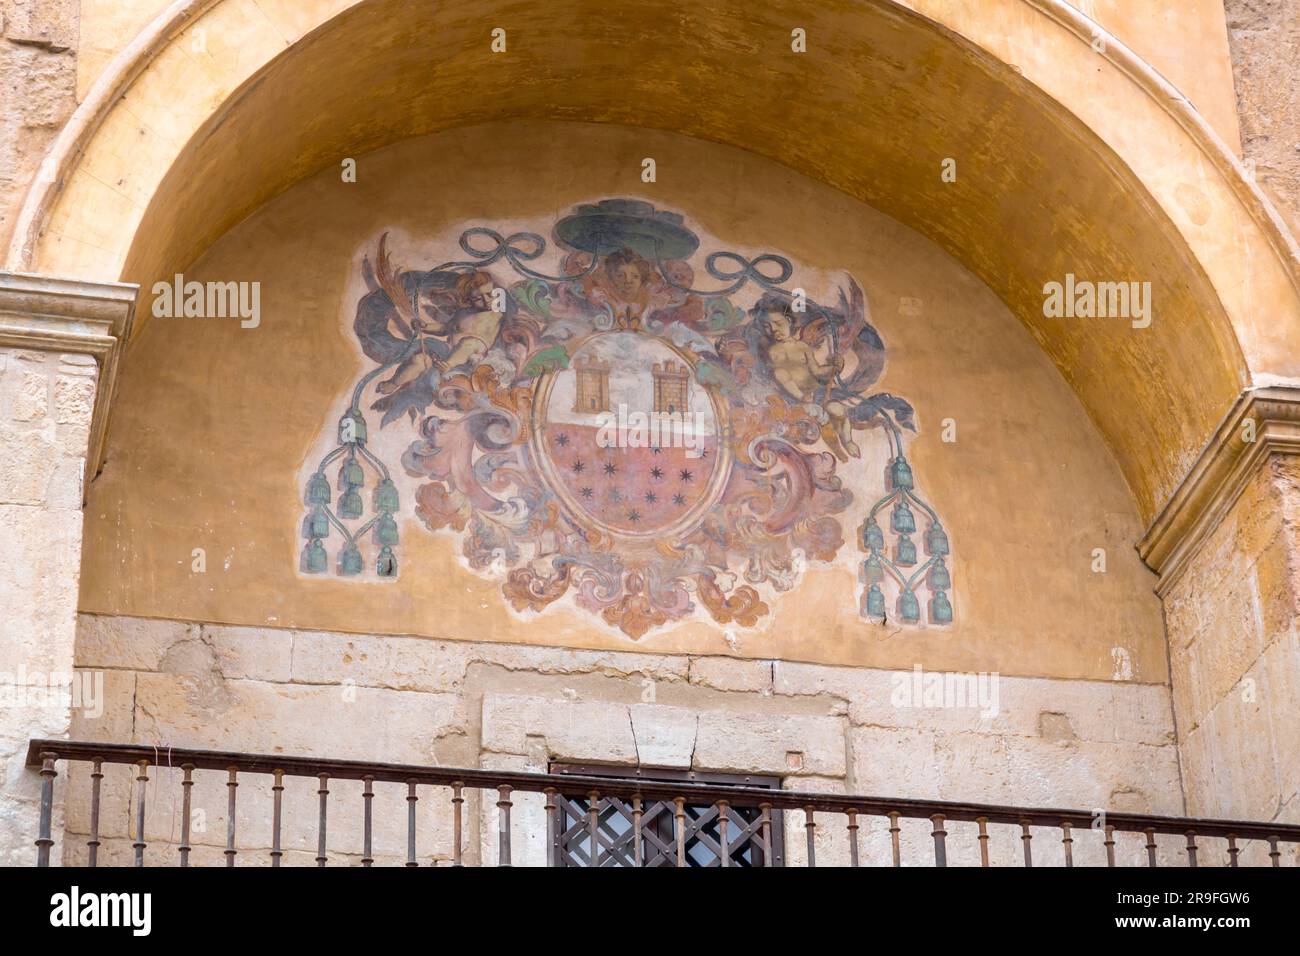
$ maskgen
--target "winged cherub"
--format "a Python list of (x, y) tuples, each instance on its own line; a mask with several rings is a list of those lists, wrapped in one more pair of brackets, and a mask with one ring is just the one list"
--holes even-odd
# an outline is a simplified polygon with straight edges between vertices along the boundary
[(434, 369), (444, 372), (482, 359), (495, 342), (506, 314), (491, 308), (491, 301), (496, 282), (487, 270), (472, 269), (461, 272), (449, 288), (417, 287), (414, 296), (407, 291), (388, 253), (385, 234), (380, 240), (374, 273), (376, 283), (389, 296), (395, 311), (390, 321), (398, 337), (418, 342), (418, 347), (398, 365), (393, 375), (376, 386), (378, 394), (390, 395)]
[[(802, 405), (803, 409), (820, 424), (822, 438), (840, 461), (861, 456), (860, 448), (853, 439), (853, 429), (866, 427), (866, 416), (856, 410), (868, 410), (863, 391), (878, 378), (884, 364), (884, 344), (866, 319), (864, 296), (851, 278), (849, 297), (841, 291), (838, 311), (819, 308), (808, 314), (797, 313), (789, 297), (773, 294), (764, 295), (749, 311), (759, 331), (759, 351), (781, 391)], [(851, 374), (845, 379), (846, 351), (854, 357)], [(845, 352), (837, 348), (836, 331), (847, 345)]]

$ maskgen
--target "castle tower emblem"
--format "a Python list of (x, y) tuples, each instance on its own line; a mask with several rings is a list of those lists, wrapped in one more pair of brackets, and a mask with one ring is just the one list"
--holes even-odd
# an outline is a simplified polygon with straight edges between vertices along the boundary
[(593, 413), (608, 412), (612, 410), (610, 406), (609, 387), (610, 364), (593, 356), (579, 357), (575, 362), (576, 384), (574, 412)]
[(683, 414), (689, 411), (689, 372), (685, 365), (669, 359), (661, 363), (657, 362), (652, 364), (654, 412), (660, 414)]

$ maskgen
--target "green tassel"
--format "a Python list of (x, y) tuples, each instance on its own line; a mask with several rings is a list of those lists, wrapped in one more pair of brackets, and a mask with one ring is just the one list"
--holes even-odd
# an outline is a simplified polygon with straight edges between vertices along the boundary
[(868, 551), (878, 551), (884, 548), (884, 540), (882, 530), (873, 518), (868, 518), (863, 527), (862, 536), (864, 549)]
[(931, 567), (928, 576), (928, 586), (933, 591), (940, 591), (945, 590), (951, 587), (951, 577), (945, 564), (940, 557)]
[(914, 623), (919, 621), (920, 613), (919, 603), (914, 593), (909, 589), (905, 589), (900, 596), (899, 601), (899, 609), (902, 620), (909, 623)]
[(339, 421), (339, 444), (344, 445), (356, 443), (361, 445), (367, 441), (367, 427), (364, 419), (357, 409), (350, 409)]
[(934, 594), (929, 603), (929, 614), (931, 623), (938, 624), (950, 624), (953, 619), (953, 608), (943, 591), (939, 591)]
[(338, 512), (341, 517), (349, 519), (361, 518), (363, 511), (363, 503), (359, 493), (350, 489), (340, 496), (338, 506)]
[(354, 488), (361, 487), (364, 483), (364, 471), (360, 463), (354, 458), (349, 458), (340, 469), (338, 480), (339, 488)]
[(328, 480), (322, 472), (318, 471), (309, 479), (305, 499), (308, 505), (329, 504), (332, 496), (332, 490)]
[(885, 600), (883, 592), (877, 584), (872, 584), (869, 589), (864, 592), (863, 606), (859, 609), (864, 617), (874, 620), (883, 620), (885, 613)]
[(354, 543), (350, 542), (341, 551), (339, 563), (339, 573), (348, 576), (359, 574), (362, 568), (362, 559), (359, 551)]
[(926, 550), (929, 555), (949, 555), (949, 543), (947, 535), (939, 523), (935, 521), (928, 529), (926, 535)]
[(396, 545), (398, 541), (398, 528), (393, 518), (388, 513), (381, 513), (375, 525), (375, 539), (381, 545), (385, 546)]
[(377, 559), (376, 566), (376, 572), (379, 577), (395, 577), (397, 572), (397, 564), (395, 556), (390, 547), (383, 547)]
[(894, 507), (891, 517), (891, 527), (894, 532), (911, 534), (916, 531), (915, 517), (905, 501), (899, 501)]
[(328, 561), (326, 552), (319, 539), (314, 539), (304, 546), (299, 568), (305, 573), (322, 573), (327, 569)]
[(310, 539), (317, 539), (327, 537), (329, 533), (329, 522), (322, 506), (318, 506), (304, 518), (303, 529), (303, 537)]
[(909, 567), (916, 564), (917, 557), (917, 553), (915, 545), (907, 535), (901, 535), (898, 540), (896, 550), (895, 563), (902, 567)]
[(389, 478), (385, 478), (375, 488), (373, 501), (375, 511), (393, 513), (399, 511), (399, 496), (394, 482)]
[(861, 582), (865, 584), (874, 584), (878, 583), (884, 579), (884, 572), (877, 554), (873, 554), (861, 563), (860, 577)]
[(903, 456), (899, 455), (893, 460), (890, 471), (891, 488), (895, 490), (913, 490), (914, 482), (912, 470)]

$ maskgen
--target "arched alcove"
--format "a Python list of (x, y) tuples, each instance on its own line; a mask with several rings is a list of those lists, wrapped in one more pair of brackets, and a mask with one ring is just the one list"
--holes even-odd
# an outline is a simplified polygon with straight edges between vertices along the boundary
[[(1067, 678), (1109, 679), (1119, 647), (1136, 681), (1165, 680), (1164, 639), (1152, 577), (1132, 549), (1142, 524), (1119, 470), (1071, 389), (998, 297), (934, 243), (859, 201), (753, 153), (671, 133), (605, 124), (525, 120), (481, 124), (408, 139), (358, 157), (355, 184), (328, 168), (283, 192), (231, 229), (183, 271), (187, 282), (260, 281), (260, 324), (244, 329), (238, 319), (154, 317), (142, 324), (121, 382), (106, 466), (88, 497), (82, 609), (93, 613), (253, 626), (679, 654), (704, 653), (878, 667), (925, 666)], [(499, 480), (414, 466), (412, 442), (433, 439), (438, 461), (459, 453), (455, 432), (431, 432), (425, 415), (444, 415), (447, 430), (461, 414), (424, 403), (413, 416), (386, 407), (374, 364), (355, 332), (384, 235), (394, 269), (421, 272), (468, 255), (458, 243), (467, 228), (541, 236), (547, 252), (522, 264), (546, 276), (567, 272), (555, 222), (589, 204), (632, 198), (676, 218), (698, 238), (691, 288), (727, 288), (703, 266), (714, 251), (780, 256), (791, 263), (790, 287), (832, 306), (851, 280), (861, 285), (868, 318), (883, 340), (883, 373), (867, 390), (906, 402), (900, 439), (914, 473), (915, 570), (924, 570), (928, 507), (934, 508), (950, 538), (952, 625), (937, 622), (922, 587), (917, 622), (903, 621), (892, 581), (885, 585), (884, 625), (872, 625), (860, 604), (861, 525), (888, 487), (889, 435), (877, 426), (853, 431), (856, 453), (810, 441), (825, 499), (806, 508), (784, 490), (799, 479), (778, 462), (731, 464), (727, 500), (712, 507), (705, 475), (724, 475), (707, 460), (687, 461), (622, 481), (636, 452), (579, 453), (550, 442), (583, 423), (548, 407), (546, 381), (490, 363), (503, 384), (516, 380), (520, 392), (475, 392), (500, 434), (474, 450), (473, 460), (502, 472)], [(586, 482), (596, 492), (629, 494), (650, 522), (644, 495), (675, 491), (709, 509), (662, 538), (669, 560), (648, 563), (647, 574), (673, 574), (673, 542), (707, 549), (737, 613), (688, 573), (681, 593), (692, 609), (675, 618), (632, 603), (610, 606), (553, 571), (570, 560), (607, 570), (600, 553), (637, 568), (652, 544), (618, 539), (639, 529), (601, 512), (589, 555), (573, 528), (593, 525), (569, 500), (583, 489), (554, 472), (585, 464), (589, 476), (602, 461), (619, 470)], [(318, 469), (336, 489), (338, 429), (356, 391), (369, 435), (365, 447), (398, 483), (396, 581), (376, 576), (377, 543), (364, 537), (355, 575), (338, 572), (344, 542), (336, 525), (323, 536), (324, 566), (303, 574), (303, 491)], [(773, 389), (784, 423), (762, 391), (728, 404), (740, 435), (747, 415), (764, 423), (753, 435), (778, 435), (830, 406)], [(530, 292), (526, 275), (500, 259), (484, 268), (539, 321), (564, 325), (537, 296), (558, 302), (562, 288)], [(739, 537), (768, 507), (742, 502), (769, 487), (806, 522), (789, 540), (773, 531)], [(565, 348), (571, 365), (588, 354), (559, 332), (515, 355), (521, 368)], [(681, 360), (730, 348), (650, 324), (644, 340), (681, 342)], [(510, 503), (548, 497), (566, 519), (539, 503), (527, 527), (497, 538), (483, 520), (518, 524)], [(759, 293), (750, 284), (728, 297), (742, 320)], [(694, 532), (701, 519), (738, 533), (730, 544)], [(358, 528), (367, 521), (377, 476), (366, 471)], [(641, 157), (658, 156), (659, 182), (640, 182)], [(522, 592), (510, 574), (531, 569), (538, 592)], [(890, 556), (896, 537), (888, 508), (879, 515)], [(780, 568), (798, 548), (804, 557), (783, 585)], [(197, 547), (207, 564), (199, 574), (185, 558)], [(647, 411), (617, 385), (613, 400)], [(601, 579), (622, 598), (622, 573)], [(734, 457), (747, 456), (748, 439), (726, 446)], [(1103, 574), (1092, 567), (1097, 548), (1107, 552)], [(482, 495), (481, 511), (465, 505), (464, 494)], [(667, 354), (661, 345), (629, 373)], [(746, 597), (764, 604), (742, 614)]]
[[(688, 14), (653, 2), (628, 10), (579, 2), (533, 10), (477, 5), (472, 11), (391, 0), (311, 5), (215, 3), (190, 2), (125, 54), (85, 105), (28, 201), (10, 256), (11, 266), (148, 283), (182, 267), (228, 227), (312, 171), (404, 137), (494, 118), (541, 116), (667, 129), (746, 148), (828, 183), (915, 227), (956, 256), (1008, 303), (1059, 367), (1114, 452), (1146, 520), (1167, 500), (1239, 390), (1254, 379), (1294, 374), (1280, 327), (1293, 328), (1298, 312), (1293, 245), (1209, 129), (1116, 40), (1099, 55), (1088, 43), (1090, 27), (1059, 0), (1004, 0), (1007, 15), (982, 18), (947, 4), (836, 3), (808, 10), (784, 3), (724, 5)], [(1157, 317), (1150, 327), (1045, 318), (1042, 287), (1069, 274), (1104, 281), (1150, 281)], [(814, 53), (791, 54), (788, 39), (795, 19), (814, 39)], [(507, 53), (491, 53), (489, 29), (499, 21), (508, 31)], [(940, 176), (945, 158), (960, 159), (955, 183)], [(651, 36), (631, 56), (621, 38)], [(196, 30), (220, 44), (194, 52)]]

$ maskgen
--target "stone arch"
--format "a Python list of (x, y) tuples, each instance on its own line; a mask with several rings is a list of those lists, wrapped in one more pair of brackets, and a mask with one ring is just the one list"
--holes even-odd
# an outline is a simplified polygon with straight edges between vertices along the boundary
[[(551, 117), (667, 129), (754, 150), (872, 204), (935, 240), (989, 285), (1020, 318), (1061, 370), (1113, 450), (1146, 520), (1169, 500), (1241, 389), (1300, 377), (1300, 354), (1289, 347), (1300, 327), (1300, 252), (1273, 209), (1191, 105), (1112, 36), (1096, 50), (1093, 24), (1062, 0), (995, 0), (993, 12), (941, 0), (834, 2), (809, 11), (787, 2), (725, 2), (686, 17), (657, 2), (618, 12), (587, 0), (559, 0), (530, 11), (491, 1), (469, 12), (394, 0), (190, 0), (173, 5), (118, 58), (95, 86), (45, 162), (23, 208), (6, 261), (9, 269), (146, 284), (183, 267), (233, 224), (307, 174), (401, 138), (496, 117)], [(1042, 286), (1069, 272), (1102, 280), (1151, 280), (1159, 316), (1149, 329), (1049, 320), (1042, 315)], [(789, 25), (796, 22), (830, 55), (789, 55)], [(488, 31), (499, 24), (508, 29), (509, 53), (493, 59)], [(626, 33), (656, 37), (631, 56), (619, 38)], [(941, 181), (941, 161), (962, 155), (956, 183)]]

